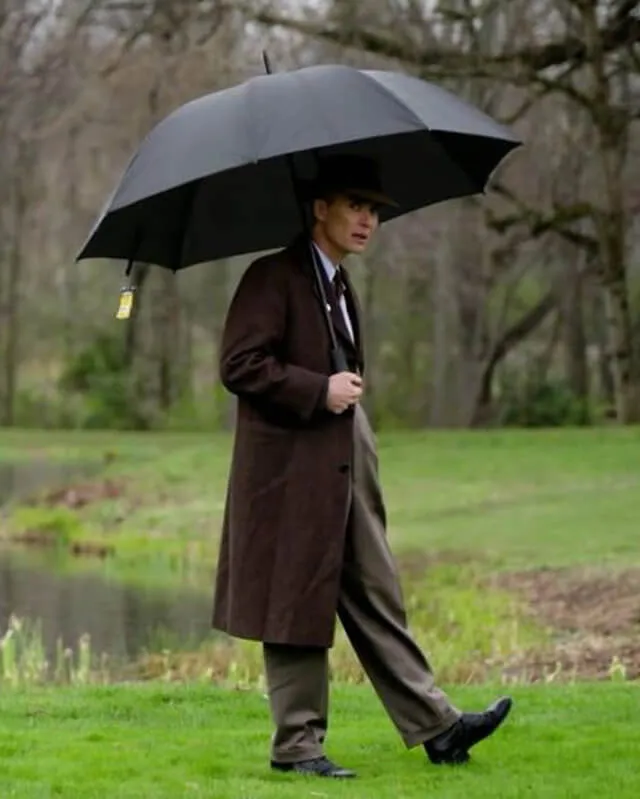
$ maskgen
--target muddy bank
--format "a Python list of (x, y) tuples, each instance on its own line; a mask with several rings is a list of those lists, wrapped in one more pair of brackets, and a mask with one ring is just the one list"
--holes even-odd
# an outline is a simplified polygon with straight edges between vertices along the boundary
[(510, 592), (525, 601), (526, 613), (549, 630), (551, 643), (541, 651), (523, 653), (518, 662), (511, 665), (505, 675), (533, 680), (546, 679), (609, 679), (613, 677), (640, 678), (640, 568), (616, 570), (599, 567), (581, 568), (543, 569), (510, 573), (493, 577), (489, 581), (490, 585)]
[(546, 632), (546, 643), (525, 650), (504, 652), (490, 663), (475, 663), (472, 681), (480, 680), (497, 670), (505, 681), (532, 682), (623, 678), (640, 679), (640, 568), (619, 569), (600, 567), (545, 568), (503, 573), (492, 573), (490, 564), (474, 553), (456, 551), (427, 553), (415, 551), (398, 555), (397, 560), (404, 581), (408, 588), (414, 580), (423, 581), (428, 595), (429, 571), (444, 566), (463, 569), (468, 580), (491, 591), (497, 591), (513, 598), (516, 617), (523, 621), (532, 621)]

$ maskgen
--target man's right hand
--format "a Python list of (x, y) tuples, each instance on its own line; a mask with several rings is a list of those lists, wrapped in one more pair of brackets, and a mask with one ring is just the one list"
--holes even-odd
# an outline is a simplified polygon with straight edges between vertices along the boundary
[(355, 404), (360, 398), (362, 394), (362, 381), (361, 377), (354, 373), (345, 371), (332, 375), (329, 379), (329, 384), (326, 403), (328, 409), (335, 414), (339, 414), (343, 412), (350, 406)]

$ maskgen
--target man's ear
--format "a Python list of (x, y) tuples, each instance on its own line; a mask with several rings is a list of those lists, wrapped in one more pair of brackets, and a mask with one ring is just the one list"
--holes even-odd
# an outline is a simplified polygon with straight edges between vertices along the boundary
[(325, 221), (327, 214), (328, 207), (327, 203), (325, 199), (316, 199), (313, 203), (313, 211), (314, 219), (321, 222)]

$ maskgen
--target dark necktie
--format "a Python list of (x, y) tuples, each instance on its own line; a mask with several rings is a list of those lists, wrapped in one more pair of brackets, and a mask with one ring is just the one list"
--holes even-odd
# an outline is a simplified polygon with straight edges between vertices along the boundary
[(337, 313), (344, 317), (346, 316), (345, 322), (346, 324), (352, 339), (353, 339), (353, 334), (351, 326), (351, 321), (347, 309), (341, 307), (341, 300), (345, 295), (347, 286), (343, 275), (342, 268), (338, 266), (332, 279), (332, 284), (335, 294), (337, 304), (336, 309)]
[(339, 301), (345, 293), (346, 289), (346, 285), (343, 277), (342, 272), (340, 267), (338, 267), (335, 273), (332, 281), (337, 300)]

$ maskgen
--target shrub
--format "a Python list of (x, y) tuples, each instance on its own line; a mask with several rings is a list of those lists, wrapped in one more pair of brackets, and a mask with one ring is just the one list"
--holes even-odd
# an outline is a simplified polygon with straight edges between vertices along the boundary
[(132, 372), (127, 361), (123, 338), (101, 334), (84, 348), (68, 365), (62, 374), (59, 383), (60, 389), (69, 394), (79, 394), (84, 398), (85, 404), (81, 426), (89, 428), (143, 429), (149, 427), (149, 423), (145, 415), (139, 409)]
[(508, 426), (531, 427), (587, 426), (591, 421), (588, 401), (577, 396), (564, 383), (549, 381), (528, 381), (519, 391), (509, 387), (504, 393), (501, 403), (501, 417), (503, 424)]

